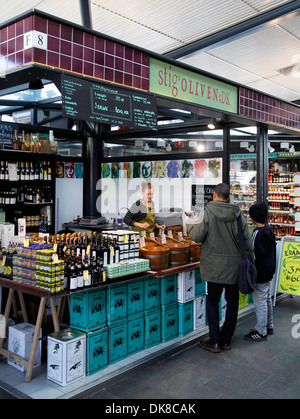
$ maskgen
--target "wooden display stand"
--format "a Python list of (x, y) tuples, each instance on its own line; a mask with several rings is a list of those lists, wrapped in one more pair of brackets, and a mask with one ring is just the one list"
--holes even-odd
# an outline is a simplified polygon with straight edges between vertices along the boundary
[(47, 297), (50, 299), (50, 305), (54, 328), (54, 331), (59, 331), (60, 329), (58, 317), (59, 315), (61, 304), (61, 297), (59, 300), (58, 310), (56, 310), (54, 299), (54, 297), (50, 296), (50, 292), (36, 287), (24, 284), (20, 284), (13, 281), (2, 278), (0, 278), (0, 285), (9, 289), (4, 315), (6, 325), (7, 323), (12, 305), (17, 317), (16, 301), (15, 298), (15, 290), (18, 294), (23, 318), (23, 321), (28, 321), (28, 317), (24, 299), (23, 293), (30, 294), (40, 298), (39, 308), (36, 322), (34, 335), (30, 353), (30, 356), (28, 361), (3, 348), (4, 337), (0, 338), (0, 354), (26, 367), (27, 369), (25, 379), (26, 382), (30, 382), (32, 374), (35, 356), (37, 348), (44, 311)]

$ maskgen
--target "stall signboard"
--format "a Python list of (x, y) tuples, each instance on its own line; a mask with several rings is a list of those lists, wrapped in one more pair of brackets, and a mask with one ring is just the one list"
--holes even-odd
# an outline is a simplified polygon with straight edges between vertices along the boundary
[(161, 95), (212, 108), (237, 114), (238, 106), (238, 89), (237, 87), (186, 69), (161, 61), (151, 58), (150, 61), (150, 84), (149, 91)]
[[(277, 292), (295, 295), (300, 295), (300, 237), (286, 236), (282, 238), (280, 255), (277, 268), (276, 275), (276, 288)], [(276, 294), (275, 292), (274, 301), (274, 305), (276, 298)]]
[(192, 198), (191, 207), (193, 211), (198, 212), (204, 208), (205, 204), (209, 203), (208, 202), (213, 200), (213, 194), (215, 186), (216, 185), (200, 185), (192, 184), (191, 187), (192, 187), (192, 191), (191, 198)]
[(157, 113), (156, 100), (155, 96), (148, 93), (142, 92), (104, 83), (99, 83), (71, 76), (62, 75), (62, 111), (63, 117), (71, 118), (93, 122), (121, 126), (150, 129), (154, 130), (157, 129)]

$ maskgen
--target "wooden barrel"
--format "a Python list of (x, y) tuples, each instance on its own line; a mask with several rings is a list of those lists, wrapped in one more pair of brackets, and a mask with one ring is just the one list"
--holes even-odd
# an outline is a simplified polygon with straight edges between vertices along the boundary
[[(187, 235), (185, 236), (184, 234), (183, 239), (181, 242), (189, 244), (189, 260), (192, 262), (199, 261), (201, 253), (201, 243), (197, 243), (192, 240), (189, 235)], [(178, 240), (178, 232), (173, 232), (174, 236), (175, 234), (175, 239)]]
[(150, 268), (155, 271), (165, 269), (169, 266), (169, 256), (170, 252), (168, 247), (159, 245), (151, 240), (145, 239), (145, 247), (140, 247), (139, 252), (140, 256), (149, 260)]
[[(162, 246), (166, 246), (169, 248), (170, 252), (170, 256), (169, 261), (171, 266), (175, 266), (184, 264), (188, 263), (189, 257), (189, 246), (187, 243), (183, 243), (171, 238), (167, 237), (166, 240), (166, 245), (162, 245)], [(159, 237), (155, 240), (160, 244), (161, 238)]]

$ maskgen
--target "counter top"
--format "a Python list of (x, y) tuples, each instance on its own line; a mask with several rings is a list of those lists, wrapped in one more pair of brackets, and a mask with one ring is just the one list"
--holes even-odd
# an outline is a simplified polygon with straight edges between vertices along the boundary
[(200, 267), (200, 262), (193, 262), (182, 265), (180, 265), (169, 267), (165, 269), (157, 271), (150, 271), (153, 275), (154, 276), (158, 278), (163, 277), (180, 272), (194, 269)]

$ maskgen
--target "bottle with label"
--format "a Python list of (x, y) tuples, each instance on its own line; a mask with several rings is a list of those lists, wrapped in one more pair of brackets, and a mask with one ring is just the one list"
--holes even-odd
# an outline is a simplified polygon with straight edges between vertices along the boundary
[(77, 280), (77, 287), (78, 289), (83, 288), (83, 274), (82, 261), (80, 257), (78, 257), (76, 258), (76, 262)]
[(103, 265), (106, 265), (110, 263), (109, 258), (109, 249), (107, 243), (107, 237), (104, 242), (103, 237), (102, 235), (101, 237), (101, 252), (100, 257), (101, 257), (103, 261)]
[(92, 287), (95, 287), (99, 285), (99, 272), (98, 272), (96, 259), (92, 259), (91, 264), (91, 283)]
[(71, 261), (68, 271), (68, 287), (67, 287), (69, 291), (73, 291), (77, 289), (78, 282), (77, 279), (77, 274), (75, 266), (74, 261)]
[(91, 266), (89, 264), (87, 256), (85, 256), (83, 263), (83, 284), (84, 288), (88, 288), (91, 287), (92, 284), (91, 279), (91, 274), (92, 274), (91, 270)]
[(97, 266), (98, 274), (99, 284), (100, 284), (106, 281), (106, 274), (103, 266), (104, 264), (102, 259), (100, 258), (98, 258), (97, 261)]

